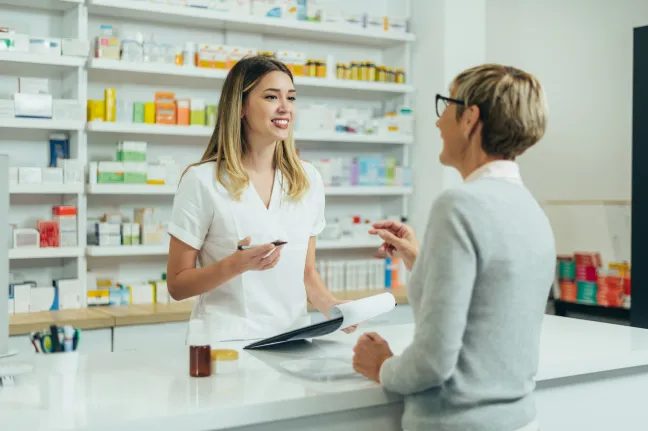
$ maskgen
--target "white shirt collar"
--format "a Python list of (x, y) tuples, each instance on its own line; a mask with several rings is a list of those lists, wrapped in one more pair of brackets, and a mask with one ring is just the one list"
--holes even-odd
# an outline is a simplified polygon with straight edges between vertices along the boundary
[(473, 171), (465, 180), (466, 183), (475, 181), (484, 178), (497, 178), (507, 180), (515, 183), (522, 184), (522, 180), (520, 175), (519, 166), (516, 162), (508, 160), (497, 160), (488, 163)]

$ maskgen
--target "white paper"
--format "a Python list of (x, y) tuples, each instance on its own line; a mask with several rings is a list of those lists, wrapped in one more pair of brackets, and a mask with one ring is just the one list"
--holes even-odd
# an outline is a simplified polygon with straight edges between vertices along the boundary
[(339, 317), (343, 317), (343, 321), (340, 327), (344, 328), (361, 323), (368, 320), (390, 311), (394, 309), (396, 304), (394, 296), (387, 292), (334, 306), (329, 313), (330, 318), (334, 319)]

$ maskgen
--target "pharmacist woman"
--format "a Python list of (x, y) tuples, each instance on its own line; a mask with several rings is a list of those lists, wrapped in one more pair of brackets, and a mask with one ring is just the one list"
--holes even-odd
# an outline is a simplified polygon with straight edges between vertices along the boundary
[(440, 163), (457, 169), (464, 179), (463, 185), (442, 192), (432, 206), (423, 242), (420, 248), (411, 227), (395, 222), (378, 222), (373, 232), (384, 240), (383, 248), (390, 253), (399, 251), (408, 268), (414, 268), (408, 285), (408, 295), (414, 314), (415, 327), (413, 341), (400, 355), (394, 356), (385, 340), (375, 333), (363, 334), (354, 349), (354, 369), (379, 382), (388, 390), (405, 396), (404, 430), (483, 431), (538, 431), (533, 393), (538, 363), (541, 327), (550, 287), (554, 278), (556, 254), (552, 230), (544, 212), (524, 185), (515, 159), (541, 139), (546, 128), (546, 109), (543, 90), (535, 77), (517, 68), (484, 64), (459, 73), (451, 85), (449, 97), (436, 95), (438, 125), (443, 143)]
[(298, 158), (292, 137), (296, 93), (291, 72), (282, 62), (256, 55), (239, 61), (230, 71), (223, 85), (214, 132), (201, 160), (186, 169), (178, 186), (168, 229), (171, 236), (167, 272), (169, 292), (175, 300), (198, 297), (190, 319), (203, 319), (208, 325), (212, 342), (266, 338), (310, 323), (306, 307), (308, 302), (325, 315), (331, 307), (341, 302), (328, 291), (316, 269), (315, 253), (316, 237), (324, 227), (325, 194), (321, 177), (314, 167)]

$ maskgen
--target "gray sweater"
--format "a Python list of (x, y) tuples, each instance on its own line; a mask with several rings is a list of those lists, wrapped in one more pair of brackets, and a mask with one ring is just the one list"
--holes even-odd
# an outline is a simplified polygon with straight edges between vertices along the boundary
[(408, 295), (413, 310), (416, 328), (413, 343), (400, 355), (388, 359), (381, 368), (380, 378), (385, 389), (405, 395), (404, 428), (411, 431), (425, 430), (444, 431), (511, 431), (529, 424), (535, 417), (535, 405), (532, 395), (538, 363), (541, 324), (550, 287), (554, 277), (556, 253), (552, 230), (544, 213), (527, 189), (520, 184), (497, 178), (483, 178), (443, 192), (432, 207), (425, 236), (408, 285)]

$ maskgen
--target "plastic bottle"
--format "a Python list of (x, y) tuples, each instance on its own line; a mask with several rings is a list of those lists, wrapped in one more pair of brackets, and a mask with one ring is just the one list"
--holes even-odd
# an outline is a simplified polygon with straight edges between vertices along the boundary
[(191, 377), (207, 377), (211, 376), (211, 349), (207, 327), (204, 321), (200, 319), (190, 320), (189, 327), (189, 352), (190, 356), (189, 363), (190, 368), (189, 373)]

